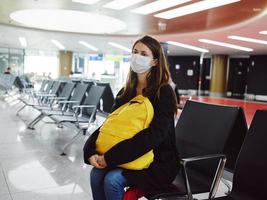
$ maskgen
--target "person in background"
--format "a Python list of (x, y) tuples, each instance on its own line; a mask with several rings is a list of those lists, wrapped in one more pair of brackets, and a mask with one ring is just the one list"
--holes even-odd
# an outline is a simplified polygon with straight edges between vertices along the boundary
[(47, 76), (47, 77), (50, 81), (52, 78), (52, 73), (50, 71)]
[[(99, 154), (96, 150), (96, 140), (99, 133), (99, 129), (94, 132), (88, 139), (84, 146), (84, 162), (93, 166), (90, 175), (91, 188), (94, 200), (122, 200), (125, 187), (129, 186), (138, 188), (143, 192), (146, 197), (150, 197), (160, 192), (168, 191), (172, 186), (171, 184), (179, 170), (179, 158), (175, 142), (174, 116), (176, 112), (176, 106), (177, 104), (174, 92), (169, 83), (170, 79), (170, 75), (165, 56), (159, 42), (155, 39), (149, 36), (145, 36), (135, 42), (132, 49), (132, 54), (130, 64), (131, 65), (126, 84), (120, 91), (117, 96), (113, 107), (113, 111), (129, 101), (137, 95), (141, 95), (148, 97), (154, 108), (154, 116), (148, 128), (141, 131), (131, 138), (120, 142), (114, 146), (103, 155)], [(154, 155), (154, 159), (148, 168), (141, 170), (128, 170), (117, 167), (118, 165), (133, 161), (151, 150), (153, 150)], [(114, 130), (118, 135), (120, 130)]]
[(34, 88), (34, 86), (33, 82), (31, 82), (29, 78), (29, 74), (24, 74), (20, 76), (21, 81), (23, 84), (25, 89), (26, 88)]
[(11, 68), (9, 67), (7, 67), (6, 72), (5, 70), (4, 74), (11, 74)]

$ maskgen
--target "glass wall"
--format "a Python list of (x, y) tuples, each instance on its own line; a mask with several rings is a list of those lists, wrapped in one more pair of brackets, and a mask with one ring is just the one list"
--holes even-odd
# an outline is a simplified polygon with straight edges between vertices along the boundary
[[(73, 77), (92, 79), (97, 80), (102, 82), (106, 82), (110, 83), (112, 89), (114, 94), (115, 94), (122, 88), (126, 81), (130, 65), (129, 60), (130, 55), (115, 55), (95, 54), (77, 53), (73, 53), (73, 60), (72, 67)], [(0, 73), (4, 73), (7, 67), (11, 67), (11, 74), (18, 75), (27, 74), (31, 81), (36, 82), (43, 79), (54, 79), (59, 77), (59, 56), (58, 52), (45, 51), (39, 50), (28, 50), (18, 49), (0, 48)]]
[(88, 55), (86, 54), (79, 53), (75, 53), (74, 52), (73, 57), (72, 72), (75, 74), (84, 74), (87, 67), (87, 62), (86, 62)]
[(42, 78), (49, 79), (53, 79), (58, 78), (59, 74), (59, 61), (58, 52), (49, 52), (33, 50), (27, 50), (25, 54), (25, 60), (24, 73), (27, 74), (32, 74), (30, 75), (34, 77), (34, 79), (44, 79)]
[(116, 55), (94, 54), (85, 54), (73, 53), (73, 65), (72, 70), (76, 77), (86, 78), (91, 79), (97, 80), (102, 82), (106, 82), (110, 83), (112, 89), (115, 95), (119, 91), (126, 81), (130, 65), (129, 62), (129, 55)]
[(20, 49), (4, 48), (0, 48), (0, 73), (4, 73), (6, 71), (7, 67), (10, 67), (11, 69), (11, 73), (15, 75), (21, 75), (23, 74), (24, 66), (24, 50)]

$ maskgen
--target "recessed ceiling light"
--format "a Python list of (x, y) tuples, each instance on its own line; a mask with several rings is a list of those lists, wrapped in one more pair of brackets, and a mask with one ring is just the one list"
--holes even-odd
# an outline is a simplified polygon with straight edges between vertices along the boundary
[(130, 11), (132, 12), (145, 15), (149, 14), (162, 10), (178, 5), (191, 1), (193, 0), (158, 0), (140, 7), (136, 8)]
[(231, 39), (243, 41), (250, 42), (254, 43), (263, 44), (267, 45), (267, 41), (263, 40), (261, 40), (252, 38), (237, 36), (228, 36), (229, 39)]
[(127, 52), (131, 53), (132, 52), (131, 49), (128, 48), (116, 43), (112, 42), (108, 42), (108, 44), (120, 49), (121, 49)]
[(259, 12), (262, 11), (262, 8), (253, 8), (254, 13), (255, 12)]
[(79, 43), (90, 49), (94, 51), (98, 51), (98, 49), (92, 45), (84, 41), (79, 41)]
[(101, 0), (72, 0), (72, 2), (86, 4), (91, 5), (96, 3), (100, 1)]
[(220, 42), (212, 40), (204, 39), (199, 39), (199, 42), (201, 42), (215, 45), (229, 48), (236, 49), (249, 52), (253, 51), (253, 49), (245, 47), (240, 46), (227, 43)]
[(53, 39), (51, 41), (58, 49), (63, 50), (66, 48), (58, 41)]
[(131, 6), (141, 2), (145, 0), (114, 0), (104, 5), (103, 6), (103, 7), (112, 9), (117, 10), (121, 10), (123, 9)]
[(258, 33), (262, 34), (267, 35), (267, 31), (265, 30), (266, 31), (261, 31)]
[(19, 37), (19, 40), (22, 47), (27, 47), (27, 42), (25, 38), (23, 37)]
[(157, 14), (153, 16), (160, 18), (169, 19), (170, 19), (186, 15), (202, 11), (213, 8), (229, 4), (241, 1), (242, 0), (202, 0), (202, 1), (181, 7)]
[(197, 51), (205, 53), (209, 52), (209, 50), (194, 46), (190, 45), (177, 42), (171, 41), (167, 41), (167, 45), (168, 44), (181, 47)]
[(22, 10), (16, 11), (10, 14), (10, 18), (15, 21), (24, 25), (31, 27), (49, 30), (70, 32), (83, 33), (93, 33), (97, 34), (112, 33), (120, 31), (126, 29), (126, 24), (122, 21), (112, 17), (86, 12), (70, 10), (54, 9), (30, 9), (26, 10)]

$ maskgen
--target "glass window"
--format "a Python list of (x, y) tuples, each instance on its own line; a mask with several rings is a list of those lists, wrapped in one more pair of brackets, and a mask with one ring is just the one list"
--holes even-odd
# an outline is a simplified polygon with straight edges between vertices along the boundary
[(40, 51), (42, 52), (36, 51), (27, 51), (25, 57), (25, 62), (24, 73), (33, 73), (36, 79), (40, 78), (40, 79), (44, 78), (53, 79), (58, 78), (59, 74), (59, 62), (58, 53), (56, 52), (46, 52)]
[(1, 48), (0, 49), (0, 73), (4, 73), (9, 66), (11, 69), (11, 73), (15, 75), (21, 75), (23, 74), (24, 66), (24, 50), (20, 49)]
[(9, 62), (8, 58), (9, 59), (8, 49), (6, 48), (0, 48), (0, 73), (3, 74), (8, 66), (9, 66), (9, 63), (7, 62)]
[(86, 72), (87, 63), (86, 61), (88, 56), (87, 54), (73, 53), (73, 57), (72, 72), (75, 74), (85, 74)]
[[(83, 67), (83, 71), (81, 77), (89, 79), (93, 79), (98, 81), (110, 83), (112, 89), (114, 94), (115, 94), (122, 88), (126, 81), (130, 66), (129, 61), (129, 55), (125, 56), (121, 55), (95, 54), (73, 53), (73, 65), (72, 72), (79, 71), (78, 67), (79, 68)], [(83, 61), (80, 59), (83, 58)]]

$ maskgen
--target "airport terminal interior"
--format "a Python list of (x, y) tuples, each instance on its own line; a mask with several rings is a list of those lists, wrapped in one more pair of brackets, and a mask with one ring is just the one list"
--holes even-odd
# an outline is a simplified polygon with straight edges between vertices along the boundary
[[(89, 136), (103, 124), (111, 112), (117, 93), (125, 86), (131, 66), (132, 48), (138, 38), (148, 35), (159, 41), (167, 60), (171, 78), (169, 82), (177, 96), (177, 112), (174, 118), (176, 147), (179, 152), (181, 170), (171, 185), (176, 189), (150, 197), (140, 195), (140, 199), (175, 199), (262, 200), (267, 199), (266, 191), (267, 185), (267, 154), (265, 149), (267, 141), (267, 0), (0, 0), (0, 200), (93, 200), (90, 184), (90, 174), (92, 166), (84, 163), (83, 148)], [(127, 187), (124, 191), (133, 189)]]

